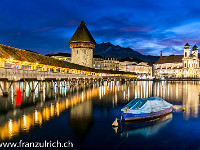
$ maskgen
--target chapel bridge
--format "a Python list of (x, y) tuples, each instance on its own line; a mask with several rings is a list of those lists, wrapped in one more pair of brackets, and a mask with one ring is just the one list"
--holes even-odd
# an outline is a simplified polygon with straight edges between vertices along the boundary
[(124, 81), (124, 82), (136, 79), (136, 74), (134, 73), (118, 71), (106, 70), (101, 70), (83, 66), (76, 64), (56, 59), (36, 53), (29, 51), (16, 48), (0, 44), (0, 81), (3, 82), (0, 86), (5, 96), (7, 93), (9, 85), (7, 84), (8, 80), (11, 84), (17, 81), (37, 81), (41, 84), (46, 81), (52, 81), (50, 82), (57, 81), (55, 82), (63, 81), (67, 81), (70, 85), (90, 83), (108, 81)]

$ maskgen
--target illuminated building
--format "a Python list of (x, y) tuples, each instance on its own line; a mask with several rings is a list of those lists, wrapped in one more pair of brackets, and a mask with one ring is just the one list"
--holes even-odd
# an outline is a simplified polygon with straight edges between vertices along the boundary
[(119, 69), (119, 60), (115, 58), (104, 58), (103, 64), (104, 66), (104, 70), (113, 70), (118, 71)]
[(151, 78), (152, 76), (152, 67), (147, 64), (149, 63), (143, 62), (141, 60), (134, 58), (130, 57), (126, 57), (128, 58), (121, 59), (119, 63), (119, 71), (131, 72), (135, 72), (136, 73), (138, 78)]
[(102, 56), (98, 55), (93, 55), (93, 68), (98, 69), (104, 69), (104, 58)]
[(198, 47), (196, 46), (196, 42), (192, 49), (192, 54), (191, 54), (190, 50), (190, 46), (187, 42), (184, 47), (184, 55), (180, 55), (168, 56), (163, 57), (161, 51), (161, 55), (159, 59), (153, 66), (154, 76), (159, 78), (160, 77), (167, 77), (172, 78), (170, 77), (179, 78), (189, 78), (187, 77), (194, 78), (198, 78), (199, 76), (199, 64), (198, 51)]
[(92, 68), (93, 62), (93, 50), (95, 47), (96, 42), (95, 41), (87, 28), (85, 23), (82, 21), (76, 31), (72, 37), (69, 42), (69, 45), (71, 49), (71, 62), (77, 64), (85, 66), (90, 67)]
[(104, 58), (99, 55), (94, 55), (93, 62), (93, 68), (98, 69), (110, 70), (119, 71), (119, 60), (117, 58), (113, 58), (105, 57)]

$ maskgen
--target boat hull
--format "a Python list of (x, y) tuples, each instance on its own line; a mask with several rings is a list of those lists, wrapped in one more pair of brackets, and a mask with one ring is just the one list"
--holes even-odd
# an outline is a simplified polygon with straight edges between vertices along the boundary
[(154, 118), (159, 117), (161, 116), (169, 113), (172, 112), (172, 107), (156, 112), (148, 113), (138, 114), (134, 114), (130, 113), (122, 112), (123, 117), (125, 120), (126, 121), (140, 120)]

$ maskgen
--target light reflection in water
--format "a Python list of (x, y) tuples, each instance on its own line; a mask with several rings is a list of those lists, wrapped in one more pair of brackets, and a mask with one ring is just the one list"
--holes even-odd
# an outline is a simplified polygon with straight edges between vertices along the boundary
[[(120, 128), (122, 129), (121, 133), (121, 136), (126, 136), (126, 138), (129, 138), (127, 137), (131, 135), (135, 135), (137, 134), (142, 135), (146, 137), (150, 137), (151, 136), (156, 135), (156, 133), (158, 133), (160, 129), (164, 128), (170, 121), (171, 123), (172, 117), (172, 113), (169, 114), (158, 119), (145, 122), (135, 123), (131, 123), (127, 124)], [(116, 129), (114, 129), (115, 131), (116, 133)]]
[[(90, 87), (83, 85), (70, 88), (66, 81), (60, 83), (60, 88), (56, 87), (55, 82), (52, 90), (51, 87), (51, 82), (45, 82), (43, 85), (43, 92), (40, 92), (40, 86), (38, 82), (34, 82), (34, 85), (36, 88), (35, 92), (31, 92), (31, 87), (32, 83), (26, 83), (25, 91), (21, 90), (22, 94), (21, 107), (17, 109), (16, 102), (16, 96), (13, 96), (16, 89), (16, 87), (11, 86), (10, 91), (11, 93), (7, 99), (2, 97), (0, 99), (0, 141), (5, 140), (11, 139), (24, 132), (28, 132), (32, 128), (36, 126), (42, 126), (43, 123), (52, 119), (56, 116), (58, 116), (68, 109), (71, 109), (70, 114), (69, 122), (73, 123), (77, 122), (76, 118), (85, 119), (88, 124), (88, 128), (92, 124), (93, 120), (92, 108), (92, 103), (96, 103), (102, 105), (102, 103), (108, 104), (112, 104), (112, 109), (116, 107), (118, 104), (125, 105), (129, 101), (134, 98), (144, 98), (152, 96), (159, 96), (176, 105), (182, 105), (186, 108), (186, 112), (182, 114), (185, 119), (189, 119), (191, 117), (198, 118), (199, 106), (199, 91), (200, 82), (161, 82), (141, 81), (135, 81), (130, 84), (126, 84), (120, 85), (119, 81), (116, 83), (112, 82), (110, 83), (104, 82), (103, 86), (98, 86), (101, 84), (95, 84)], [(15, 86), (20, 85), (21, 89), (23, 89), (24, 83), (15, 84)], [(97, 99), (97, 101), (91, 101), (91, 99)]]
[(92, 106), (92, 102), (90, 101), (84, 101), (83, 103), (79, 104), (72, 108), (71, 108), (70, 112), (69, 121), (71, 127), (75, 134), (78, 138), (79, 140), (83, 140), (87, 134), (88, 131), (93, 123)]

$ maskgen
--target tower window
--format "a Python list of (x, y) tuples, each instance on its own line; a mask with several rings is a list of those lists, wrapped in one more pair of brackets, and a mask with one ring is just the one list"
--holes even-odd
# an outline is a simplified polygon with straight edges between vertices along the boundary
[(78, 51), (77, 49), (77, 53), (78, 55)]
[(187, 52), (185, 52), (185, 57), (187, 57)]
[(84, 50), (84, 54), (86, 54), (86, 50)]
[(185, 62), (185, 66), (186, 68), (186, 64)]

